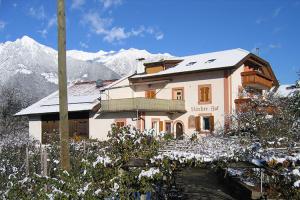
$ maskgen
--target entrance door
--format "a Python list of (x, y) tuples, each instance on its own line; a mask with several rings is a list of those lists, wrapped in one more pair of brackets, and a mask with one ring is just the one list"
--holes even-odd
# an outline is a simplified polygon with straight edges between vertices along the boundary
[(183, 139), (183, 127), (182, 123), (178, 122), (176, 124), (176, 139)]
[(153, 121), (152, 122), (152, 129), (155, 131), (154, 136), (157, 136), (159, 133), (159, 121), (155, 121), (157, 120)]

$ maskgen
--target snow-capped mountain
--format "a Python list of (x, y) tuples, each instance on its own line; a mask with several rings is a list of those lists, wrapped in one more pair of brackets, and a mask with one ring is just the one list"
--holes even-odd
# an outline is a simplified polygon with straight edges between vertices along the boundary
[(149, 59), (154, 60), (159, 60), (159, 59), (172, 57), (171, 55), (167, 53), (161, 54), (152, 54), (145, 50), (141, 50), (132, 48), (128, 49), (129, 50), (121, 49), (122, 50), (116, 52), (112, 51), (108, 52), (102, 51), (101, 50), (95, 53), (83, 52), (84, 51), (71, 50), (67, 51), (67, 55), (75, 59), (79, 59), (85, 61), (90, 61), (100, 63), (111, 69), (117, 73), (122, 76), (123, 75), (133, 72), (137, 70), (138, 62), (140, 61), (136, 60), (142, 58), (149, 60)]
[[(41, 44), (27, 36), (23, 36), (23, 37), (14, 41), (8, 41), (0, 44), (0, 85), (4, 84), (8, 84), (30, 92), (38, 92), (35, 96), (42, 97), (56, 89), (58, 80), (57, 71), (57, 51), (47, 46)], [(144, 50), (132, 49), (106, 52), (101, 50), (95, 53), (73, 50), (67, 51), (67, 67), (68, 81), (81, 80), (115, 79), (121, 76), (137, 70), (137, 66), (142, 66), (137, 59), (141, 58), (150, 59), (160, 59), (172, 56), (169, 54), (152, 54)]]
[[(57, 51), (51, 48), (44, 45), (40, 44), (26, 35), (21, 38), (13, 42), (8, 41), (0, 44), (0, 68), (1, 72), (0, 77), (1, 82), (5, 82), (7, 80), (12, 76), (18, 73), (29, 75), (30, 74), (34, 74), (43, 77), (50, 82), (57, 83)], [(91, 80), (104, 79), (118, 78), (119, 75), (102, 64), (101, 63), (91, 62), (84, 61), (68, 57), (67, 60), (68, 80), (71, 81), (78, 79), (80, 79), (84, 76)]]

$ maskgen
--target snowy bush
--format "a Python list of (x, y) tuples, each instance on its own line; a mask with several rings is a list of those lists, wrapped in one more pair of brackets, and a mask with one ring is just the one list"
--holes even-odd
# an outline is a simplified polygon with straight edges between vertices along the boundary
[(272, 146), (276, 147), (290, 145), (288, 144), (293, 144), (293, 141), (297, 141), (299, 138), (300, 124), (299, 126), (300, 119), (299, 110), (300, 100), (299, 91), (293, 93), (293, 95), (284, 98), (275, 94), (270, 92), (262, 95), (259, 94), (253, 95), (244, 103), (242, 103), (236, 111), (237, 112), (230, 117), (232, 122), (229, 130), (227, 131), (235, 135), (246, 135), (250, 136), (255, 137), (261, 141), (264, 146)]

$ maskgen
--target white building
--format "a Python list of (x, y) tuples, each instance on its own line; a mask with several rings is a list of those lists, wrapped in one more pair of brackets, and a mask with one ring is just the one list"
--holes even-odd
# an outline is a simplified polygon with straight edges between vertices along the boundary
[[(142, 61), (136, 73), (121, 79), (98, 89), (95, 82), (79, 83), (69, 86), (70, 135), (77, 134), (91, 138), (106, 139), (112, 123), (116, 123), (119, 126), (131, 124), (141, 130), (153, 128), (157, 133), (163, 131), (172, 133), (178, 138), (184, 135), (191, 135), (195, 130), (201, 134), (211, 134), (215, 129), (224, 127), (228, 122), (225, 117), (234, 112), (237, 106), (245, 101), (240, 95), (240, 91), (245, 87), (251, 87), (259, 93), (279, 85), (269, 63), (261, 58), (243, 49), (234, 49), (229, 50), (163, 60), (152, 62)], [(29, 115), (29, 132), (40, 140), (44, 132), (50, 132), (54, 129), (58, 129), (58, 97), (56, 92), (16, 114), (17, 115)]]

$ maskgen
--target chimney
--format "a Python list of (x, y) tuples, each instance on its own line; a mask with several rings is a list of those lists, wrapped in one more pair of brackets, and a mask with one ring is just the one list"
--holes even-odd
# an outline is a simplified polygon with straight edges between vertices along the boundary
[(145, 68), (144, 64), (145, 58), (139, 58), (135, 60), (139, 61), (137, 63), (136, 73), (139, 74), (144, 73), (145, 72)]

